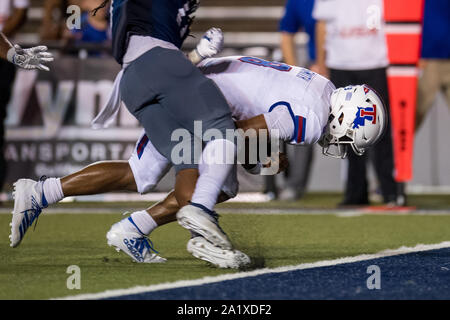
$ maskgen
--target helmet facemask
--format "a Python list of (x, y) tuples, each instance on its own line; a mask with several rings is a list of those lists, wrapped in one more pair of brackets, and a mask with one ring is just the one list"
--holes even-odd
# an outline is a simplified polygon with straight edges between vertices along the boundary
[(365, 149), (359, 148), (355, 145), (354, 140), (355, 131), (351, 129), (347, 129), (345, 135), (338, 137), (334, 135), (329, 132), (329, 124), (326, 132), (319, 141), (319, 143), (322, 147), (322, 153), (327, 156), (340, 159), (344, 159), (348, 154), (348, 146), (350, 145), (353, 150), (356, 154), (360, 156), (364, 154)]
[(336, 158), (345, 158), (348, 152), (349, 144), (355, 154), (360, 156), (364, 154), (366, 148), (376, 142), (380, 137), (384, 130), (385, 126), (384, 116), (386, 113), (385, 108), (383, 103), (374, 90), (364, 84), (359, 86), (349, 86), (345, 88), (336, 89), (331, 96), (330, 103), (330, 114), (325, 131), (319, 142), (322, 147), (322, 154)]

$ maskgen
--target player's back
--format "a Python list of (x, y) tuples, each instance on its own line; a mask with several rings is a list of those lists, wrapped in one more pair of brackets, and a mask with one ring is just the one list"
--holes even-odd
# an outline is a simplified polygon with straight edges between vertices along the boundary
[(126, 52), (129, 40), (132, 35), (147, 36), (162, 40), (170, 43), (180, 48), (183, 42), (190, 32), (190, 26), (193, 20), (190, 16), (198, 8), (198, 0), (135, 0), (131, 1), (117, 0), (113, 0), (111, 6), (111, 26), (113, 55), (118, 62), (122, 65), (122, 59)]
[(287, 106), (297, 126), (299, 121), (303, 121), (305, 135), (292, 143), (315, 143), (319, 138), (328, 120), (331, 93), (335, 89), (333, 84), (327, 79), (305, 68), (296, 67), (277, 62), (270, 62), (258, 58), (241, 56), (208, 59), (201, 63), (199, 67), (206, 76), (214, 81), (219, 87), (230, 105), (233, 116), (238, 120), (247, 119), (269, 111), (279, 106)]

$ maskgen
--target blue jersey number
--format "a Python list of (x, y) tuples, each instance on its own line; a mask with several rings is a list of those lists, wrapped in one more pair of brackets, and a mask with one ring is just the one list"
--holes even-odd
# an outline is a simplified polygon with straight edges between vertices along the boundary
[(289, 71), (293, 68), (291, 66), (278, 62), (272, 62), (264, 60), (259, 58), (251, 57), (243, 57), (238, 59), (242, 62), (253, 64), (259, 66), (268, 67), (281, 71)]

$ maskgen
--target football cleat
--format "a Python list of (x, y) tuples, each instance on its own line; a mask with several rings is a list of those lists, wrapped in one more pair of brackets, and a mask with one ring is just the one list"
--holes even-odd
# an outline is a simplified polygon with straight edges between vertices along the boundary
[(189, 240), (187, 244), (187, 251), (191, 253), (194, 257), (208, 262), (219, 268), (229, 268), (236, 269), (245, 267), (249, 265), (251, 261), (249, 257), (241, 251), (235, 250), (225, 250), (215, 246), (200, 235)]
[[(131, 257), (135, 262), (142, 263), (161, 263), (166, 262), (166, 259), (159, 256), (153, 246), (152, 242), (143, 234), (137, 230), (135, 231), (126, 230), (123, 224), (127, 221), (123, 220), (114, 224), (108, 232), (106, 236), (108, 245), (116, 247), (116, 251), (122, 251)], [(135, 225), (131, 218), (127, 218), (133, 225)]]
[(39, 216), (41, 213), (43, 208), (47, 208), (48, 204), (43, 192), (43, 180), (37, 181), (26, 179), (20, 179), (14, 183), (14, 189), (13, 193), (14, 201), (14, 205), (12, 221), (10, 224), (11, 228), (10, 241), (10, 247), (16, 247), (19, 245), (28, 229)]
[(232, 245), (226, 234), (218, 224), (218, 214), (203, 207), (204, 206), (192, 203), (190, 205), (186, 205), (177, 212), (177, 218), (178, 222), (182, 227), (202, 236), (214, 245), (226, 250), (232, 249)]

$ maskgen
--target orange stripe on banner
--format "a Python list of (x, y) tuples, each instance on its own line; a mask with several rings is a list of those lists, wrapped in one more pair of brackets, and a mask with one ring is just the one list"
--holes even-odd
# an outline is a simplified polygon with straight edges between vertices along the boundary
[(389, 22), (403, 21), (408, 22), (420, 22), (422, 19), (423, 4), (423, 0), (384, 0), (384, 16), (386, 21)]
[[(417, 72), (416, 68), (399, 67), (397, 68), (390, 67), (388, 71), (388, 80), (392, 126), (392, 132), (394, 151), (395, 177), (396, 181), (401, 182), (405, 182), (412, 179), (413, 148), (417, 89)], [(424, 0), (384, 0), (384, 17), (387, 22), (386, 31), (386, 35), (388, 50), (388, 57), (391, 64), (407, 64), (416, 65), (420, 57), (421, 43), (421, 24), (423, 17), (423, 12)], [(409, 22), (404, 24), (390, 23), (388, 22)]]
[(390, 98), (392, 129), (394, 152), (395, 176), (395, 180), (399, 182), (405, 182), (412, 179), (412, 162), (413, 152), (414, 130), (417, 87), (417, 76), (411, 75), (399, 75), (389, 74), (388, 78), (389, 94)]
[(416, 64), (420, 57), (421, 37), (421, 33), (417, 34), (387, 34), (388, 58), (391, 64)]

